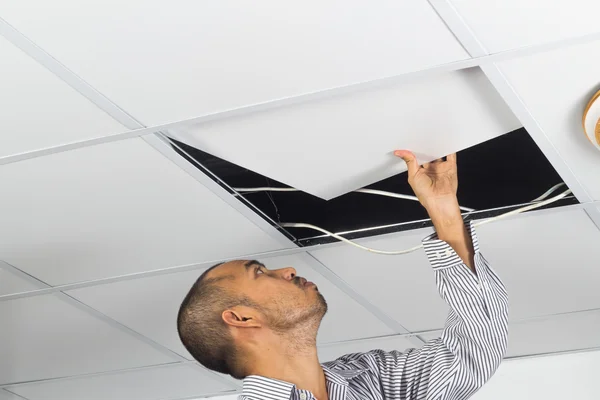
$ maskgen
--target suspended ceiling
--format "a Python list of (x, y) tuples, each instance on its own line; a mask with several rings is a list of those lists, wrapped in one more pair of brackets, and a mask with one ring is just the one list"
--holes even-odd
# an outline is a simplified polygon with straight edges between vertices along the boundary
[[(321, 286), (331, 305), (318, 341), (322, 359), (371, 348), (400, 349), (417, 346), (440, 332), (447, 310), (436, 294), (432, 274), (422, 253), (390, 258), (361, 252), (338, 244), (302, 249), (173, 150), (157, 132), (180, 138), (261, 173), (327, 198), (401, 171), (402, 166), (384, 157), (388, 147), (441, 145), (424, 157), (468, 147), (523, 125), (581, 204), (534, 212), (480, 228), (481, 246), (506, 283), (512, 299), (510, 357), (599, 347), (600, 301), (597, 294), (600, 230), (600, 154), (586, 140), (579, 120), (586, 101), (599, 88), (600, 34), (596, 20), (600, 5), (592, 0), (558, 1), (551, 7), (538, 0), (500, 2), (492, 8), (473, 0), (383, 2), (305, 2), (301, 4), (173, 1), (169, 2), (113, 1), (92, 4), (63, 0), (52, 2), (2, 2), (0, 14), (0, 182), (2, 186), (0, 236), (0, 399), (109, 399), (172, 400), (236, 392), (240, 383), (206, 370), (194, 363), (177, 339), (173, 317), (188, 285), (209, 265), (228, 258), (259, 258), (272, 268), (291, 265)], [(431, 231), (424, 229), (365, 239), (364, 243), (387, 250), (410, 247)], [(299, 173), (285, 161), (304, 157), (309, 150), (313, 158)]]

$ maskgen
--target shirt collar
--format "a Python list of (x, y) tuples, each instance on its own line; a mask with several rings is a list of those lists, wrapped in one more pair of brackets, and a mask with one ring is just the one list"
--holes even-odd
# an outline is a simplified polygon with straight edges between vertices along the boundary
[[(242, 395), (257, 399), (274, 400), (288, 400), (292, 397), (292, 393), (296, 388), (294, 384), (274, 379), (256, 375), (250, 375), (243, 379), (243, 386)], [(322, 365), (327, 383), (328, 391), (332, 385), (338, 385), (347, 386), (350, 380), (366, 371), (362, 369), (332, 370), (324, 365)]]
[(252, 398), (270, 400), (290, 400), (292, 392), (296, 386), (290, 383), (274, 379), (255, 375), (251, 375), (244, 378), (243, 383), (242, 395), (251, 397)]

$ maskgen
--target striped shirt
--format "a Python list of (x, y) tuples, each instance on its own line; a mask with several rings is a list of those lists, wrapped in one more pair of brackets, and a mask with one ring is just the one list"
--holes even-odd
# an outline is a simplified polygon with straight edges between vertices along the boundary
[[(433, 268), (439, 292), (450, 308), (446, 324), (440, 338), (429, 341), (419, 349), (386, 352), (381, 350), (344, 355), (336, 360), (322, 364), (330, 400), (363, 400), (429, 399), (464, 400), (474, 394), (493, 374), (498, 367), (505, 353), (507, 342), (508, 298), (503, 284), (480, 252), (477, 237), (472, 224), (467, 224), (475, 252), (474, 258), (476, 274), (471, 271), (448, 244), (438, 239), (435, 233), (423, 240), (425, 252)], [(259, 376), (249, 376), (244, 379), (241, 400), (316, 400), (309, 391), (297, 389), (293, 384)]]

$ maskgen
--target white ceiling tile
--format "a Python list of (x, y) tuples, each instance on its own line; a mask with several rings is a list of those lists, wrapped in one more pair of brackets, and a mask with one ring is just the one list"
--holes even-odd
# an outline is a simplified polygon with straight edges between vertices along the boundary
[(426, 162), (479, 143), (518, 128), (520, 124), (479, 69), (475, 68), (443, 74), (402, 84), (325, 99), (308, 103), (201, 124), (177, 132), (178, 139), (214, 155), (322, 198), (329, 199), (399, 173), (406, 170), (405, 164), (391, 153), (396, 149), (409, 149), (420, 155), (420, 161)]
[(23, 398), (9, 392), (3, 389), (0, 389), (0, 400), (23, 400)]
[(147, 125), (157, 124), (267, 101), (417, 70), (469, 57), (427, 2), (420, 0), (395, 1), (385, 0), (368, 7), (358, 0), (325, 2), (313, 1), (291, 4), (270, 0), (252, 4), (230, 0), (207, 2), (180, 0), (165, 2), (134, 0), (125, 2), (112, 0), (84, 5), (72, 0), (58, 0), (51, 5), (39, 0), (30, 0), (3, 5), (3, 18), (100, 91)]
[(452, 3), (477, 37), (490, 52), (495, 53), (511, 49), (529, 46), (588, 34), (600, 31), (597, 22), (597, 16), (600, 12), (600, 3), (595, 0), (554, 0), (551, 5), (545, 0), (529, 0), (525, 2), (518, 0), (506, 0), (494, 3), (492, 8), (487, 3), (476, 0), (451, 0)]
[(600, 347), (600, 311), (594, 312), (584, 312), (573, 314), (568, 314), (514, 323), (509, 326), (509, 343), (507, 356), (511, 357), (525, 355), (577, 350), (596, 347)]
[(494, 376), (471, 398), (475, 400), (535, 399), (563, 399), (596, 400), (600, 391), (600, 383), (597, 372), (600, 368), (600, 352), (584, 352), (573, 354), (532, 358), (517, 360), (509, 360), (502, 363)]
[(560, 155), (580, 182), (595, 200), (600, 200), (600, 152), (589, 142), (582, 128), (582, 115), (586, 105), (594, 93), (600, 89), (600, 82), (597, 65), (600, 61), (600, 40), (588, 44), (575, 46), (500, 63), (500, 68), (539, 124)]
[[(513, 322), (509, 324), (509, 337), (506, 357), (513, 357), (579, 350), (600, 347), (600, 337), (598, 333), (600, 329), (600, 310), (596, 311), (573, 313)], [(431, 340), (440, 337), (439, 332), (419, 336), (425, 340)]]
[[(504, 281), (508, 289), (511, 308), (511, 319), (516, 319), (600, 307), (600, 299), (597, 295), (597, 284), (600, 280), (600, 270), (595, 266), (600, 265), (600, 233), (583, 211), (571, 208), (530, 213), (508, 220), (493, 223), (477, 228), (482, 253)], [(397, 256), (377, 255), (347, 246), (339, 246), (312, 252), (315, 256), (366, 298), (411, 331), (418, 331), (443, 327), (448, 309), (438, 295), (435, 286), (433, 273), (422, 250), (405, 255)], [(420, 230), (415, 232), (388, 235), (358, 242), (373, 248), (389, 250), (399, 250), (417, 245), (430, 230)]]
[[(176, 315), (182, 300), (202, 271), (188, 271), (178, 273), (125, 281), (70, 291), (69, 294), (123, 324), (186, 357), (192, 358), (180, 342), (176, 329)], [(316, 283), (328, 302), (329, 310), (320, 329), (319, 342), (323, 343), (389, 334), (393, 332), (390, 329), (310, 267), (306, 262), (303, 255), (268, 258), (262, 260), (270, 270), (290, 266), (297, 268), (298, 274)]]
[[(310, 252), (320, 261), (377, 307), (381, 309), (408, 329), (413, 331), (431, 329), (443, 325), (447, 315), (446, 307), (436, 290), (434, 274), (422, 250), (399, 256), (382, 255), (368, 252), (345, 245), (341, 245)], [(424, 237), (431, 233), (430, 229), (417, 230), (357, 241), (361, 244), (372, 248), (384, 250), (400, 250), (418, 245)]]
[(0, 107), (3, 111), (0, 115), (0, 125), (2, 129), (0, 136), (0, 157), (12, 155), (97, 137), (105, 136), (127, 130), (122, 126), (19, 49), (0, 36), (0, 88)]
[(143, 366), (169, 362), (173, 359), (131, 336), (120, 331), (54, 295), (44, 295), (0, 302), (0, 317), (3, 327), (0, 331), (0, 384), (67, 376)]
[(208, 371), (201, 371), (199, 367), (187, 365), (170, 365), (166, 366), (156, 367), (84, 377), (35, 383), (9, 387), (9, 390), (30, 400), (97, 400), (116, 399), (139, 400), (157, 400), (198, 397), (234, 389), (212, 378)]
[(204, 270), (203, 269), (124, 281), (74, 290), (67, 292), (72, 296), (99, 311), (177, 353), (191, 359), (192, 357), (181, 343), (176, 330), (176, 320), (179, 307), (188, 291)]
[(415, 347), (406, 337), (392, 337), (378, 338), (354, 341), (344, 343), (321, 346), (318, 349), (319, 358), (321, 362), (332, 361), (344, 355), (353, 353), (366, 352), (373, 350), (378, 350), (391, 351), (395, 350), (403, 352), (408, 349)]
[(42, 285), (34, 283), (33, 280), (26, 279), (18, 275), (8, 268), (4, 262), (0, 261), (0, 296), (14, 293), (25, 292), (35, 290), (41, 288)]
[(597, 284), (600, 280), (600, 270), (595, 266), (600, 265), (600, 232), (582, 209), (563, 208), (531, 213), (511, 220), (501, 221), (478, 228), (480, 242), (485, 257), (502, 278), (508, 288), (512, 319), (521, 319), (535, 316), (589, 309), (600, 307), (600, 298), (597, 294)]
[(311, 267), (312, 259), (308, 254), (300, 254), (293, 256), (276, 257), (265, 259), (266, 267), (272, 269), (283, 268), (293, 266), (299, 275), (316, 284), (328, 303), (328, 312), (321, 325), (318, 338), (319, 343), (327, 343), (369, 337), (378, 336), (394, 333), (390, 328), (339, 289), (331, 282)]
[(0, 258), (52, 285), (112, 276), (271, 250), (281, 247), (277, 242), (141, 139), (131, 139), (6, 165), (0, 169), (0, 183), (3, 189), (2, 208), (12, 211), (4, 214), (0, 236)]

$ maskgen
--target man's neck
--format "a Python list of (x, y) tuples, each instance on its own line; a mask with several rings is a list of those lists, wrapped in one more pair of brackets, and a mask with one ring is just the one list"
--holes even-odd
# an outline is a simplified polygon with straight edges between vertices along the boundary
[(310, 391), (318, 400), (328, 400), (325, 376), (318, 359), (316, 345), (311, 345), (304, 347), (289, 345), (289, 342), (283, 341), (272, 341), (268, 346), (260, 351), (260, 355), (254, 358), (253, 368), (250, 369), (250, 375), (257, 375), (292, 383), (299, 389)]

